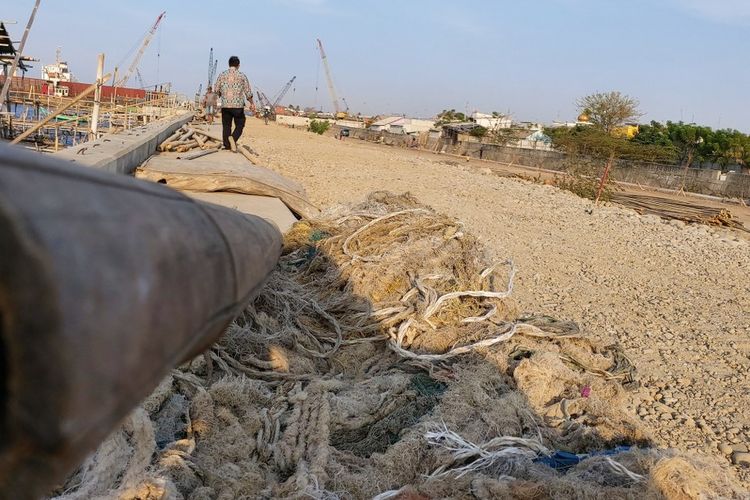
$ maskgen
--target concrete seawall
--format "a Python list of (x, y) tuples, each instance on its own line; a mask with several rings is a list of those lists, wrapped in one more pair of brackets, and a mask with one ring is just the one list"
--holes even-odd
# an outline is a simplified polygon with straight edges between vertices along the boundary
[(191, 120), (193, 116), (193, 112), (186, 112), (175, 116), (166, 118), (116, 134), (108, 134), (98, 139), (59, 152), (55, 154), (57, 158), (74, 162), (78, 164), (105, 170), (115, 173), (131, 175), (137, 167), (156, 151), (157, 146), (184, 124)]

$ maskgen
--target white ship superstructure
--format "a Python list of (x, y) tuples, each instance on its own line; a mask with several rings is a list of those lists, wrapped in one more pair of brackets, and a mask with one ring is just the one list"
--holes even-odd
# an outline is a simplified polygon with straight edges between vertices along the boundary
[(49, 81), (56, 85), (61, 82), (72, 82), (72, 77), (67, 62), (61, 60), (60, 56), (61, 52), (59, 47), (56, 52), (56, 63), (43, 66), (42, 71), (42, 79)]

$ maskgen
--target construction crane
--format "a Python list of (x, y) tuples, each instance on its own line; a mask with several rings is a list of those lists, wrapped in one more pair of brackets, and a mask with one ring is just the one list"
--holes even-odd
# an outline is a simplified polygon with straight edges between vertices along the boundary
[(280, 91), (275, 98), (272, 104), (272, 109), (275, 109), (276, 106), (280, 104), (281, 101), (293, 84), (297, 76), (293, 76), (290, 81), (288, 81), (285, 85)]
[(332, 101), (336, 118), (342, 118), (346, 116), (346, 112), (341, 112), (339, 103), (327, 58), (321, 40), (317, 38), (317, 42), (325, 72), (329, 91)]
[(210, 51), (208, 67), (208, 80), (207, 87), (212, 86), (213, 81), (216, 75), (217, 66), (218, 62), (218, 59), (214, 59), (213, 48), (211, 48)]
[(256, 88), (256, 93), (258, 100), (260, 103), (262, 107), (267, 107), (271, 109), (273, 112), (273, 105), (268, 97), (261, 90)]
[(199, 84), (199, 87), (195, 96), (195, 106), (198, 107), (200, 106), (202, 91), (202, 84), (203, 83)]
[(141, 90), (146, 88), (141, 74), (139, 68), (136, 68), (136, 77), (140, 85)]
[(160, 24), (167, 12), (162, 12), (157, 18), (155, 22), (144, 38), (139, 50), (127, 71), (119, 81), (114, 84), (119, 87), (124, 86), (137, 69), (141, 59), (146, 49), (150, 43)]

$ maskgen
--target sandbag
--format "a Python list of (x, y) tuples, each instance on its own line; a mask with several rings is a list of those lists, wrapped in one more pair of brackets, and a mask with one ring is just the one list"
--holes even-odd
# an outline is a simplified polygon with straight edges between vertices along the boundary
[(303, 187), (297, 183), (283, 177), (271, 170), (255, 165), (238, 165), (231, 162), (222, 162), (220, 157), (214, 156), (192, 160), (188, 162), (160, 156), (152, 157), (147, 163), (136, 170), (135, 176), (138, 178), (166, 184), (178, 190), (191, 191), (216, 192), (222, 191), (253, 195), (278, 197), (289, 209), (303, 218), (313, 218), (320, 214), (319, 209), (309, 201)]

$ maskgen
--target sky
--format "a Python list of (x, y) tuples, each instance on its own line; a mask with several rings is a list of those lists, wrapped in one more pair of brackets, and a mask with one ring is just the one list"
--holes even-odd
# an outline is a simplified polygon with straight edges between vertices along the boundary
[[(162, 10), (167, 15), (139, 65), (146, 85), (170, 81), (174, 89), (192, 97), (207, 78), (209, 50), (212, 46), (222, 71), (231, 55), (240, 56), (242, 71), (270, 97), (278, 92), (292, 76), (298, 77), (283, 103), (333, 109), (315, 40), (322, 39), (338, 94), (346, 99), (352, 112), (430, 117), (444, 109), (511, 113), (516, 121), (573, 121), (577, 115), (576, 99), (592, 93), (616, 90), (638, 99), (643, 120), (694, 122), (716, 128), (735, 128), (750, 134), (750, 0), (453, 0), (259, 0), (255, 1), (123, 0), (119, 2), (43, 0), (24, 52), (40, 59), (29, 75), (39, 78), (42, 64), (53, 62), (58, 45), (78, 81), (94, 81), (97, 53), (105, 52), (107, 69), (128, 66), (140, 41)], [(14, 40), (19, 40), (33, 5), (33, 0), (1, 0), (0, 20), (19, 22), (7, 26)]]

